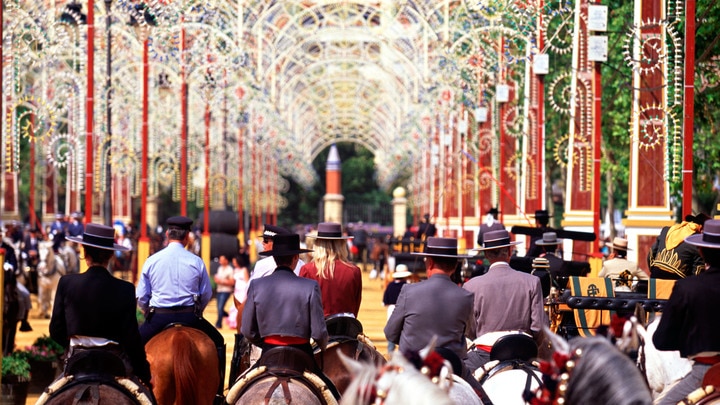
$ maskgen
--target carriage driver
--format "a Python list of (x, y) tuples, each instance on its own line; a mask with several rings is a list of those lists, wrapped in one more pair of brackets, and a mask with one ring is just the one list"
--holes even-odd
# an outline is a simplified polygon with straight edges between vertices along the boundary
[(202, 259), (184, 248), (189, 242), (189, 235), (193, 221), (187, 217), (177, 216), (168, 219), (166, 235), (168, 239), (168, 246), (152, 255), (145, 261), (136, 291), (137, 304), (145, 314), (145, 321), (140, 327), (140, 333), (144, 344), (171, 323), (180, 323), (204, 331), (215, 343), (219, 360), (220, 382), (218, 389), (218, 398), (222, 397), (224, 386), (226, 348), (223, 335), (201, 315), (212, 297), (212, 288), (206, 267)]
[(123, 251), (128, 249), (114, 243), (114, 228), (102, 225), (89, 223), (80, 237), (69, 236), (68, 239), (83, 245), (85, 261), (88, 267), (86, 272), (62, 276), (58, 285), (49, 326), (50, 337), (68, 350), (67, 364), (71, 364), (74, 355), (84, 350), (97, 347), (102, 347), (119, 355), (125, 361), (128, 374), (134, 374), (150, 388), (150, 370), (139, 332), (136, 315), (136, 307), (133, 284), (113, 277), (108, 269), (108, 265), (115, 251)]
[(467, 329), (471, 327), (473, 298), (472, 293), (465, 291), (453, 282), (450, 277), (455, 272), (459, 259), (463, 257), (457, 255), (457, 239), (451, 238), (428, 237), (426, 241), (425, 252), (411, 254), (424, 256), (426, 271), (428, 279), (419, 283), (407, 284), (402, 287), (393, 312), (388, 320), (384, 330), (387, 340), (398, 345), (402, 352), (418, 352), (429, 344), (433, 336), (437, 336), (436, 351), (452, 364), (454, 373), (464, 379), (478, 392), (482, 392), (482, 388), (462, 362), (467, 356), (465, 337)]
[[(273, 257), (278, 267), (269, 275), (255, 280), (250, 283), (242, 316), (241, 333), (253, 344), (261, 347), (264, 355), (271, 349), (277, 347), (293, 347), (301, 350), (309, 356), (310, 371), (320, 377), (336, 398), (340, 398), (335, 386), (316, 364), (310, 341), (311, 337), (323, 351), (329, 339), (324, 316), (320, 289), (317, 281), (296, 276), (293, 271), (299, 259), (299, 254), (313, 251), (300, 248), (299, 234), (276, 234), (274, 238), (272, 250), (260, 252), (260, 255)], [(264, 360), (262, 356), (253, 367), (259, 366)]]
[(655, 400), (655, 404), (676, 404), (686, 398), (689, 393), (701, 387), (704, 375), (712, 365), (720, 363), (720, 327), (717, 310), (720, 306), (720, 220), (708, 220), (704, 223), (703, 232), (688, 236), (683, 240), (688, 244), (697, 246), (699, 253), (705, 261), (705, 271), (676, 281), (668, 301), (663, 310), (658, 327), (653, 336), (653, 342), (658, 350), (679, 350), (682, 357), (695, 360), (690, 373), (675, 383)]

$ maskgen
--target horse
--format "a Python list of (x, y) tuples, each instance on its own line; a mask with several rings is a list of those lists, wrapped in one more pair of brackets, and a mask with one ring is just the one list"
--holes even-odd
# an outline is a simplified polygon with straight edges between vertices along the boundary
[[(412, 403), (418, 405), (452, 405), (457, 404), (444, 389), (441, 385), (436, 384), (426, 375), (419, 370), (398, 351), (394, 351), (386, 365), (379, 366), (354, 360), (341, 353), (339, 355), (354, 377), (343, 395), (339, 405), (363, 405), (378, 404), (391, 405)], [(445, 379), (449, 374), (447, 366), (443, 372)]]
[(90, 348), (79, 351), (72, 356), (68, 358), (66, 367), (62, 375), (48, 386), (35, 403), (41, 405), (80, 404), (139, 405), (152, 405), (156, 403), (151, 392), (134, 377), (128, 374), (127, 369), (121, 357), (111, 351), (101, 348)]
[(38, 300), (40, 308), (40, 316), (49, 319), (51, 314), (56, 292), (60, 277), (64, 275), (66, 271), (65, 266), (60, 256), (56, 256), (53, 249), (53, 241), (41, 241), (38, 245), (38, 256), (39, 260), (37, 268), (38, 280)]
[(543, 385), (524, 397), (527, 402), (534, 400), (543, 403), (559, 403), (561, 397), (566, 405), (580, 404), (595, 405), (613, 404), (622, 405), (652, 405), (652, 395), (641, 372), (630, 358), (606, 338), (599, 336), (583, 338), (577, 337), (568, 342), (546, 328), (545, 332), (551, 340), (553, 351), (551, 359), (541, 359), (539, 369), (543, 371)]
[(538, 368), (538, 363), (535, 361), (538, 355), (538, 346), (530, 335), (521, 332), (510, 331), (487, 334), (475, 340), (468, 350), (472, 351), (476, 345), (487, 345), (491, 346), (489, 361), (472, 373), (481, 385), (489, 401), (495, 404), (524, 405), (523, 393), (537, 389), (542, 383), (542, 375)]
[(220, 380), (217, 351), (214, 343), (206, 334), (199, 330), (190, 327), (177, 324), (173, 324), (152, 338), (145, 346), (146, 351), (152, 377), (153, 393), (159, 404), (189, 405), (194, 404), (212, 404), (215, 399), (216, 393)]
[(357, 361), (361, 361), (380, 366), (386, 363), (386, 359), (376, 348), (367, 336), (363, 334), (363, 327), (357, 319), (347, 314), (336, 314), (325, 318), (329, 335), (329, 341), (325, 349), (315, 348), (315, 359), (322, 369), (324, 374), (332, 381), (340, 393), (345, 392), (353, 377), (338, 353)]
[(331, 392), (322, 380), (314, 374), (308, 371), (312, 358), (302, 350), (291, 347), (275, 347), (264, 353), (255, 368), (249, 369), (238, 378), (230, 388), (226, 397), (226, 404), (285, 404), (294, 403), (312, 405), (336, 405), (337, 403)]

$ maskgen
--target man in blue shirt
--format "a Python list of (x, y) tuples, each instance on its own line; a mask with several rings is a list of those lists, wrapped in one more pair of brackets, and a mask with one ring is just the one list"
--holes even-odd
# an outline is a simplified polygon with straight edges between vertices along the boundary
[(145, 322), (139, 327), (143, 343), (147, 343), (152, 337), (161, 331), (170, 323), (181, 323), (198, 329), (204, 332), (213, 340), (217, 348), (221, 380), (217, 392), (221, 396), (224, 388), (225, 354), (225, 345), (224, 338), (210, 322), (203, 318), (202, 313), (212, 297), (212, 288), (206, 267), (201, 258), (185, 249), (189, 241), (189, 234), (193, 221), (187, 217), (177, 216), (168, 219), (166, 235), (168, 240), (167, 247), (150, 256), (144, 264), (136, 291), (138, 305), (146, 314)]

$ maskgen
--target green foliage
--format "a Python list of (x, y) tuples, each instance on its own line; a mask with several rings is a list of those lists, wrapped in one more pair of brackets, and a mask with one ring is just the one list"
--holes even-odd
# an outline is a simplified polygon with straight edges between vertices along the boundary
[(20, 356), (27, 360), (44, 361), (58, 361), (64, 352), (63, 346), (61, 346), (49, 336), (45, 335), (37, 338), (31, 346), (27, 346), (24, 350), (16, 352)]
[(16, 377), (22, 379), (30, 379), (30, 365), (26, 358), (19, 352), (15, 352), (8, 356), (3, 356), (2, 361), (2, 377), (4, 381), (8, 377)]

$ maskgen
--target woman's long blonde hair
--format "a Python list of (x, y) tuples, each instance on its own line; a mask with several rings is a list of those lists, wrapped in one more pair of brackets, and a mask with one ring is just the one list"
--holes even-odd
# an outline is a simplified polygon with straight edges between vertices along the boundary
[(313, 248), (313, 260), (315, 263), (318, 277), (324, 279), (330, 279), (334, 278), (335, 262), (337, 260), (347, 264), (351, 264), (348, 258), (348, 252), (347, 241), (343, 239), (316, 239)]

